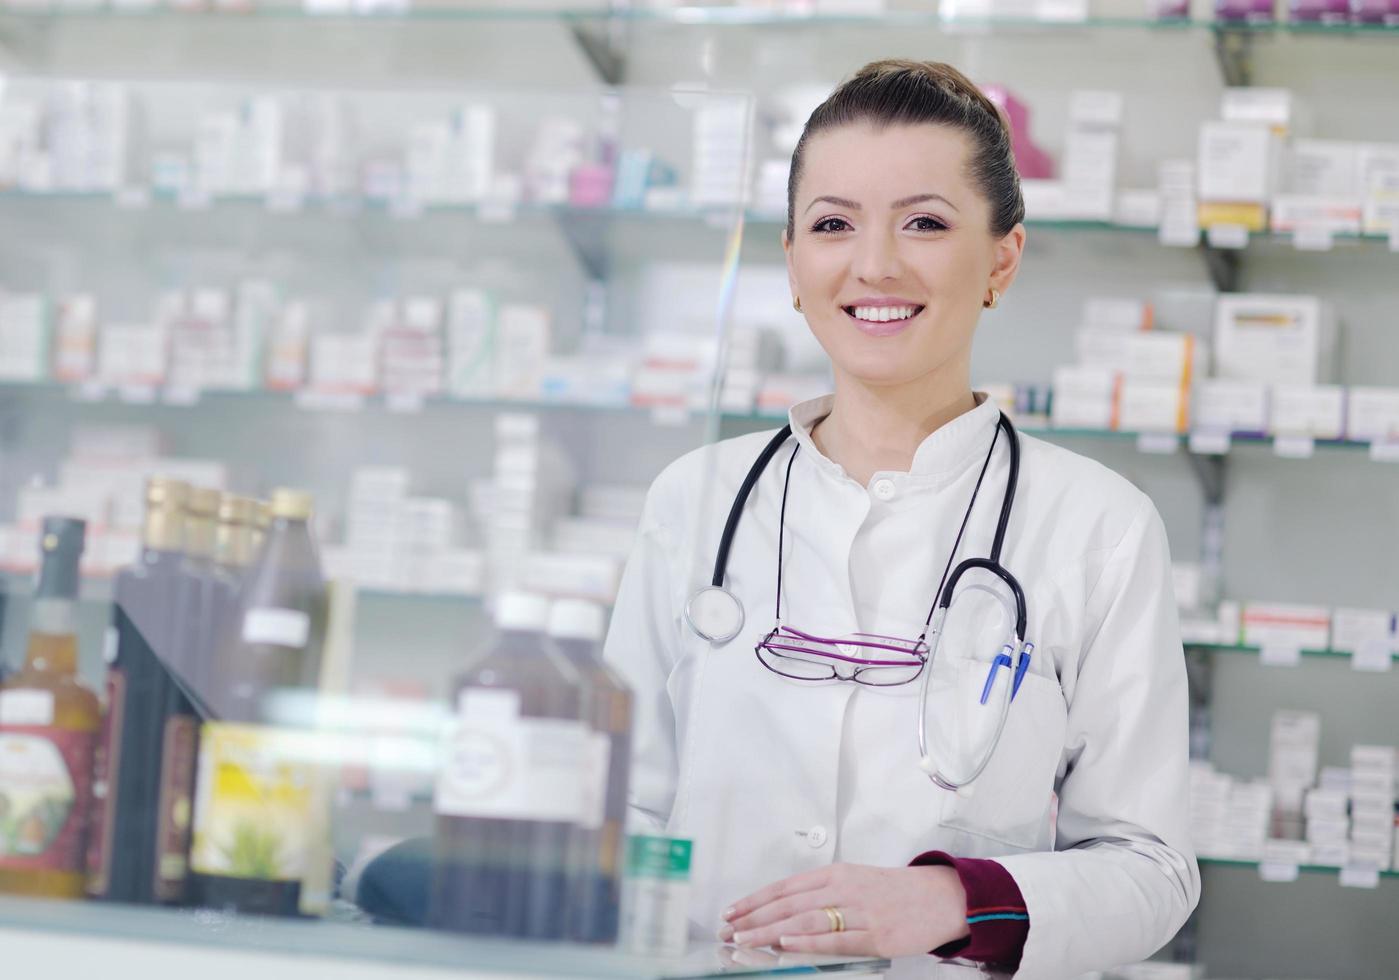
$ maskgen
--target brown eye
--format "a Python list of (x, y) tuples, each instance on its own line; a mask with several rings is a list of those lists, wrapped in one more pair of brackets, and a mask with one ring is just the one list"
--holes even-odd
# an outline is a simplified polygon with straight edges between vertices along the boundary
[(827, 234), (842, 232), (850, 230), (851, 226), (843, 219), (835, 217), (823, 219), (815, 224), (811, 230), (816, 233)]
[(937, 219), (929, 216), (917, 216), (908, 225), (918, 231), (937, 231), (946, 230), (947, 226)]

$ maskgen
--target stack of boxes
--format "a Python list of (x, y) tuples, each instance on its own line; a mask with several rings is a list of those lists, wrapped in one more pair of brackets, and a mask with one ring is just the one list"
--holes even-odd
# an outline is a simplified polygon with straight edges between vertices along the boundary
[(741, 203), (745, 190), (745, 179), (749, 110), (747, 101), (739, 98), (710, 97), (693, 112), (693, 141), (690, 196), (690, 206), (697, 208), (737, 205)]
[(1304, 794), (1315, 784), (1318, 770), (1320, 738), (1320, 716), (1313, 712), (1289, 710), (1280, 710), (1273, 714), (1270, 742), (1268, 781), (1273, 793), (1273, 808), (1270, 837), (1296, 841), (1303, 838)]
[(442, 303), (434, 297), (416, 297), (394, 306), (394, 316), (384, 327), (380, 335), (383, 391), (391, 398), (405, 396), (416, 398), (437, 395), (442, 389), (445, 361), (442, 337)]
[(1151, 306), (1140, 302), (1090, 300), (1086, 306), (1083, 324), (1076, 333), (1077, 365), (1055, 369), (1052, 420), (1055, 427), (1148, 432), (1182, 432), (1188, 427), (1191, 382), (1206, 360), (1205, 349), (1192, 334), (1153, 329)]
[(1344, 788), (1332, 785), (1311, 789), (1306, 795), (1304, 812), (1306, 823), (1306, 840), (1309, 846), (1309, 863), (1328, 866), (1345, 866), (1349, 860), (1349, 843), (1350, 819), (1347, 809), (1347, 793)]
[(1350, 795), (1351, 817), (1349, 865), (1355, 867), (1386, 869), (1394, 865), (1396, 753), (1394, 747), (1377, 745), (1354, 745), (1351, 749)]
[(351, 580), (362, 587), (387, 591), (441, 594), (480, 595), (485, 580), (481, 553), (456, 547), (458, 516), (456, 507), (447, 499), (409, 496), (410, 475), (406, 469), (395, 467), (367, 467), (354, 470), (347, 503), (345, 545), (341, 548), (324, 548), (327, 577)]
[(51, 314), (50, 304), (43, 295), (0, 292), (0, 381), (43, 381), (48, 375)]
[(557, 517), (567, 512), (574, 485), (573, 475), (564, 455), (541, 435), (538, 416), (528, 414), (502, 413), (495, 418), (496, 447), (492, 479), (473, 486), (473, 509), (483, 529), (492, 592), (522, 587), (525, 566), (530, 555), (543, 549), (550, 528)]
[(1199, 856), (1233, 860), (1258, 860), (1262, 858), (1268, 833), (1273, 794), (1270, 785), (1260, 781), (1245, 782), (1216, 771), (1209, 763), (1196, 760), (1190, 764), (1190, 814), (1191, 836)]
[(1220, 120), (1204, 122), (1200, 128), (1197, 165), (1198, 223), (1206, 229), (1224, 225), (1258, 233), (1268, 228), (1268, 208), (1278, 186), (1278, 176), (1285, 139), (1293, 124), (1294, 107), (1291, 92), (1279, 89), (1227, 89), (1222, 100)]

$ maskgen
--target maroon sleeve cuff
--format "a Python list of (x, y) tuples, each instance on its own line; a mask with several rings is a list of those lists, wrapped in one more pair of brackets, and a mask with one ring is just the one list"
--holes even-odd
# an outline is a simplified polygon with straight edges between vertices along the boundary
[(1019, 964), (1029, 929), (1029, 918), (1022, 895), (1013, 877), (997, 862), (985, 859), (955, 858), (942, 851), (928, 851), (911, 861), (910, 866), (950, 866), (956, 871), (967, 896), (967, 921), (971, 936), (944, 945), (930, 952), (941, 957), (955, 957), (1014, 969)]

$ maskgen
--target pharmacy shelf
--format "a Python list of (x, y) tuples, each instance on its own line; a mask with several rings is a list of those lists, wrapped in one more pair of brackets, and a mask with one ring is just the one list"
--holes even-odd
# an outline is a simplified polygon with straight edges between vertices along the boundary
[(5, 395), (20, 400), (27, 396), (46, 397), (65, 396), (77, 404), (122, 404), (173, 412), (197, 412), (206, 408), (216, 412), (224, 408), (253, 403), (313, 412), (346, 413), (369, 411), (412, 416), (423, 412), (530, 413), (609, 416), (622, 415), (649, 417), (660, 426), (677, 427), (705, 420), (706, 413), (669, 405), (646, 406), (620, 402), (582, 402), (557, 399), (467, 399), (440, 395), (382, 394), (366, 395), (312, 390), (278, 391), (263, 389), (233, 390), (197, 390), (145, 385), (119, 385), (100, 382), (77, 383), (0, 381), (0, 412), (5, 408)]
[[(1147, 454), (1166, 454), (1189, 449), (1189, 434), (1182, 434), (1072, 428), (1059, 428), (1016, 422), (1017, 429), (1022, 433), (1050, 440), (1105, 441), (1126, 445), (1133, 444)], [(777, 426), (785, 423), (789, 417), (783, 412), (724, 413), (722, 420), (727, 424), (745, 426)], [(1312, 442), (1313, 448), (1319, 450), (1375, 453), (1373, 446), (1369, 441), (1317, 439)], [(1278, 449), (1278, 440), (1273, 437), (1253, 434), (1235, 434), (1229, 440), (1230, 452), (1239, 447)], [(1215, 453), (1196, 453), (1196, 455), (1223, 455)], [(1285, 440), (1282, 448), (1289, 448)]]
[(1206, 19), (1107, 17), (1044, 19), (1021, 17), (944, 18), (933, 9), (895, 10), (865, 14), (787, 12), (754, 6), (726, 6), (634, 7), (609, 9), (607, 5), (542, 7), (455, 3), (358, 10), (348, 2), (311, 4), (255, 3), (235, 7), (184, 9), (153, 3), (147, 6), (93, 7), (58, 5), (46, 8), (4, 10), (3, 17), (43, 21), (103, 20), (122, 21), (186, 20), (202, 23), (257, 20), (456, 21), (467, 23), (510, 22), (622, 23), (630, 25), (679, 28), (790, 29), (796, 27), (828, 30), (855, 28), (900, 30), (931, 29), (946, 32), (1028, 32), (1060, 34), (1094, 31), (1244, 32), (1266, 36), (1399, 36), (1399, 26), (1347, 23), (1331, 24), (1285, 21), (1255, 23)]
[[(1185, 649), (1218, 654), (1232, 654), (1260, 656), (1262, 651), (1259, 647), (1233, 644), (1201, 643), (1184, 642)], [(1351, 651), (1326, 649), (1302, 649), (1298, 651), (1302, 658), (1329, 660), (1351, 660), (1353, 655)], [(1390, 657), (1395, 660), (1399, 660), (1399, 652), (1395, 652)]]
[[(460, 592), (434, 592), (358, 587), (355, 592), (361, 603), (376, 606), (381, 604), (407, 607), (417, 604), (437, 606), (448, 605), (479, 606), (484, 600), (483, 595)], [(85, 576), (81, 583), (79, 601), (84, 604), (107, 605), (113, 602), (113, 579), (108, 576)], [(0, 569), (0, 593), (8, 598), (27, 599), (34, 589), (34, 572)]]
[[(1260, 868), (1261, 862), (1256, 861), (1205, 857), (1198, 857), (1198, 861), (1200, 865), (1207, 867), (1219, 867), (1246, 868), (1256, 870)], [(1296, 867), (1300, 873), (1336, 876), (1344, 869), (1335, 866), (1317, 865), (1300, 865)], [(1399, 870), (1383, 870), (1379, 872), (1379, 878), (1399, 879)]]
[[(737, 227), (772, 241), (785, 225), (785, 214), (749, 209), (740, 216), (737, 205), (660, 209), (617, 206), (583, 207), (539, 204), (497, 205), (423, 203), (360, 196), (312, 197), (278, 194), (216, 196), (135, 188), (117, 191), (60, 191), (0, 190), (0, 208), (33, 210), (54, 207), (99, 209), (134, 223), (153, 219), (207, 223), (210, 218), (302, 225), (315, 221), (333, 222), (338, 230), (347, 222), (384, 222), (414, 228), (425, 222), (462, 222), (493, 229), (561, 231), (589, 274), (596, 278), (607, 277), (609, 252), (618, 244), (609, 240), (609, 228), (706, 230), (729, 237)], [(1390, 236), (1341, 234), (1320, 242), (1283, 233), (1262, 232), (1250, 235), (1242, 249), (1211, 246), (1203, 232), (1197, 244), (1224, 255), (1265, 250), (1293, 250), (1319, 256), (1352, 254), (1357, 250), (1380, 251), (1395, 250)], [(1102, 221), (1029, 218), (1025, 224), (1033, 232), (1076, 237), (1119, 236), (1142, 241), (1157, 239), (1157, 229)], [(643, 250), (655, 254), (649, 244)], [(1161, 244), (1165, 247), (1196, 247)]]

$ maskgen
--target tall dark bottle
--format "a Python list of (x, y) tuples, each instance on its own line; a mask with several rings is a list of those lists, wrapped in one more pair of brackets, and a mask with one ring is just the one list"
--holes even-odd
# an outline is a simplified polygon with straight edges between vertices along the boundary
[(319, 776), (307, 748), (313, 718), (284, 714), (298, 703), (278, 695), (314, 692), (318, 678), (327, 612), (326, 590), (309, 524), (312, 500), (305, 492), (279, 488), (271, 499), (272, 520), (258, 557), (247, 574), (240, 597), (236, 636), (219, 671), (227, 684), (226, 713), (202, 729), (192, 862), (198, 901), (206, 905), (264, 914), (297, 915), (309, 855), (321, 854), (315, 790)]
[(218, 507), (211, 571), (211, 614), (210, 665), (205, 678), (205, 700), (216, 718), (227, 718), (230, 683), (230, 659), (234, 656), (239, 638), (239, 608), (243, 583), (255, 557), (255, 529), (260, 503), (253, 499), (226, 493), (221, 495)]
[(40, 539), (42, 560), (31, 615), (30, 632), (24, 666), (0, 687), (0, 892), (59, 898), (80, 898), (84, 889), (84, 860), (89, 819), (93, 752), (101, 716), (99, 698), (77, 680), (79, 564), (84, 545), (85, 523), (75, 518), (49, 517), (44, 520)]
[(538, 596), (509, 592), (499, 597), (496, 610), (497, 638), (484, 654), (468, 666), (454, 687), (455, 724), (435, 793), (434, 867), (428, 914), (430, 925), (455, 931), (546, 939), (565, 939), (569, 873), (568, 860), (574, 827), (582, 820), (587, 732), (582, 720), (583, 690), (579, 672), (544, 640), (548, 601)]
[(89, 895), (130, 903), (170, 902), (183, 898), (189, 814), (189, 776), (193, 762), (195, 724), (192, 709), (173, 676), (170, 666), (180, 659), (178, 595), (181, 591), (189, 485), (177, 480), (154, 478), (147, 483), (142, 552), (136, 563), (119, 571), (115, 578), (112, 623), (107, 632), (106, 711), (95, 764), (93, 829), (87, 859)]
[(578, 670), (586, 690), (585, 719), (589, 728), (583, 818), (575, 829), (570, 855), (569, 938), (580, 942), (613, 943), (618, 939), (630, 758), (633, 700), (631, 691), (619, 675), (601, 660), (601, 646), (605, 633), (605, 612), (600, 605), (580, 599), (556, 600), (550, 608), (547, 633), (554, 646)]

